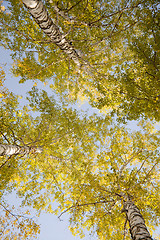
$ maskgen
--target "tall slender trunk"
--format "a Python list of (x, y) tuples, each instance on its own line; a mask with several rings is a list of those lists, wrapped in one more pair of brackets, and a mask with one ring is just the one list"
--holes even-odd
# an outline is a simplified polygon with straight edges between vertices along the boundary
[(51, 41), (53, 42), (71, 58), (75, 63), (79, 68), (80, 66), (80, 57), (76, 51), (66, 39), (64, 35), (60, 32), (59, 28), (54, 24), (48, 13), (41, 0), (22, 0), (22, 1), (29, 11), (37, 23), (44, 32), (46, 34), (50, 37)]
[(137, 207), (129, 197), (126, 197), (126, 200), (124, 201), (123, 210), (126, 213), (127, 219), (129, 223), (130, 229), (130, 233), (133, 240), (153, 240), (145, 224), (145, 222), (142, 215)]
[(0, 144), (0, 156), (9, 155), (9, 156), (14, 155), (21, 154), (26, 155), (24, 154), (34, 153), (32, 152), (36, 153), (40, 153), (43, 151), (41, 150), (43, 149), (34, 147), (22, 146), (12, 145)]

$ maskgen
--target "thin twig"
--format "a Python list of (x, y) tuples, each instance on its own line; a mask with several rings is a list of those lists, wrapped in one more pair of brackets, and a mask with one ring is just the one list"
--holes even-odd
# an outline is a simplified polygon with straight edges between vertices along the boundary
[(0, 204), (5, 210), (6, 211), (11, 215), (16, 218), (16, 219), (18, 222), (19, 224), (18, 216), (23, 217), (20, 215), (16, 215), (14, 214), (9, 210), (1, 203)]
[(12, 155), (3, 163), (2, 164), (0, 167), (0, 169), (10, 160), (13, 155)]
[(73, 5), (68, 9), (65, 11), (68, 12), (78, 5), (82, 0), (80, 0), (75, 4)]
[(138, 154), (142, 152), (142, 149), (140, 150), (135, 154), (128, 160), (124, 163), (119, 172), (119, 178), (120, 178), (125, 167), (135, 158)]
[(160, 159), (157, 160), (157, 161), (152, 167), (146, 175), (142, 182), (143, 184), (145, 181), (150, 175), (157, 164), (159, 163)]
[(60, 139), (69, 133), (72, 131), (69, 131), (60, 136), (52, 139), (52, 143), (58, 142), (56, 141)]
[[(129, 187), (131, 183), (131, 181), (132, 183), (138, 173), (140, 172), (144, 165), (147, 159), (152, 155), (153, 155), (153, 153), (151, 154), (144, 159), (140, 167), (136, 172), (133, 177), (129, 180)], [(129, 188), (126, 190), (130, 190), (130, 186)], [(133, 185), (133, 187), (134, 187), (134, 186)]]
[(0, 132), (6, 141), (10, 144), (10, 142), (7, 137), (3, 134), (4, 133), (0, 131)]
[[(33, 78), (37, 77), (40, 73), (49, 67), (51, 67), (51, 66), (61, 62), (66, 58), (61, 58), (61, 59), (55, 62), (53, 62), (41, 68), (39, 72), (32, 76), (32, 78)], [(59, 53), (59, 55), (60, 55), (60, 54)]]
[[(57, 186), (57, 187), (62, 194), (64, 195), (64, 194), (60, 186), (59, 185), (59, 184), (54, 174), (52, 173), (54, 172), (50, 172), (51, 176), (52, 175), (55, 182)], [(47, 162), (49, 165), (52, 170), (53, 168), (50, 162), (48, 160)]]

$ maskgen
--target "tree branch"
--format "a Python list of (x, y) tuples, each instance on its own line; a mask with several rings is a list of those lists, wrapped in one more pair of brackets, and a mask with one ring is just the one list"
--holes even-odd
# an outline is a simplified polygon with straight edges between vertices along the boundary
[(62, 212), (58, 217), (60, 219), (63, 214), (74, 208), (76, 209), (77, 208), (85, 206), (94, 205), (106, 203), (111, 202), (113, 202), (113, 200), (109, 201), (104, 200), (106, 201), (102, 201), (94, 202), (90, 203), (78, 204), (73, 205)]

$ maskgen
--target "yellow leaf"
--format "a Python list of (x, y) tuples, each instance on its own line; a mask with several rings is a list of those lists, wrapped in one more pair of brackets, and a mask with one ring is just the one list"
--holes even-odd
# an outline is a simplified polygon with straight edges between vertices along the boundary
[(37, 85), (36, 81), (33, 86), (37, 86)]
[(5, 11), (5, 7), (3, 6), (1, 6), (1, 10), (4, 11)]

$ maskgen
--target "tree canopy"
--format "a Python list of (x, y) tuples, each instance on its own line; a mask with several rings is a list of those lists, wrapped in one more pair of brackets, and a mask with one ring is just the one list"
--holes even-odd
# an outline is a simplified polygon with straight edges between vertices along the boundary
[[(13, 69), (14, 74), (21, 77), (20, 83), (29, 79), (45, 81), (50, 78), (50, 87), (56, 89), (62, 96), (70, 101), (82, 96), (89, 100), (90, 103), (100, 109), (106, 110), (118, 114), (120, 119), (137, 119), (142, 116), (153, 118), (159, 121), (159, 91), (160, 87), (159, 82), (159, 22), (158, 1), (148, 0), (150, 1), (119, 1), (115, 0), (111, 1), (44, 1), (41, 6), (44, 10), (45, 18), (38, 20), (35, 14), (34, 19), (30, 16), (29, 12), (20, 1), (8, 1), (8, 10), (1, 12), (1, 43), (6, 47), (13, 51), (12, 55), (15, 61)], [(57, 39), (44, 29), (49, 29), (48, 26), (52, 26), (56, 34)], [(41, 1), (29, 1), (36, 2), (40, 4)], [(46, 17), (48, 18), (45, 26)], [(71, 51), (74, 58), (71, 57)], [(35, 21), (40, 25), (38, 26)]]
[[(0, 42), (2, 47), (10, 50), (14, 63), (12, 67), (12, 73), (20, 79), (20, 83), (31, 80), (33, 87), (27, 90), (27, 98), (23, 108), (19, 104), (19, 97), (4, 87), (5, 77), (4, 71), (0, 68), (0, 172), (1, 176), (0, 187), (0, 205), (3, 212), (0, 228), (4, 239), (15, 238), (27, 239), (28, 234), (35, 239), (39, 231), (39, 226), (29, 215), (28, 211), (20, 213), (7, 204), (6, 198), (7, 194), (15, 191), (22, 200), (21, 207), (34, 208), (38, 216), (43, 210), (59, 215), (60, 220), (66, 212), (70, 215), (70, 229), (73, 234), (78, 234), (83, 237), (86, 229), (92, 234), (96, 235), (97, 239), (123, 240), (134, 239), (139, 240), (138, 231), (133, 224), (136, 218), (141, 219), (142, 228), (146, 229), (144, 234), (148, 234), (147, 226), (151, 234), (160, 223), (160, 214), (159, 143), (160, 132), (157, 124), (160, 119), (159, 47), (159, 1), (151, 0), (144, 1), (136, 0), (87, 1), (77, 0), (58, 1), (24, 0), (20, 1), (7, 0), (5, 7), (1, 1), (0, 16)], [(74, 109), (72, 103), (86, 99), (92, 108), (92, 114)], [(50, 88), (60, 96), (60, 100), (55, 96), (37, 88), (38, 80), (49, 84)], [(130, 130), (125, 123), (130, 120), (137, 120), (136, 131)], [(93, 108), (100, 109), (102, 113), (96, 115)], [(57, 203), (57, 210), (53, 209), (53, 202)]]
[[(12, 117), (5, 118), (6, 122), (6, 129), (2, 134), (3, 144), (8, 140), (10, 144), (16, 144), (19, 146), (28, 146), (41, 147), (42, 152), (37, 155), (34, 151), (24, 155), (19, 156), (19, 154), (9, 157), (2, 168), (3, 190), (2, 192), (14, 188), (23, 199), (23, 205), (33, 206), (39, 213), (44, 209), (50, 212), (60, 214), (59, 218), (66, 212), (70, 212), (71, 231), (83, 235), (82, 227), (86, 228), (92, 232), (95, 232), (100, 239), (121, 239), (123, 235), (125, 220), (125, 216), (121, 212), (123, 206), (124, 196), (130, 196), (139, 208), (143, 210), (143, 216), (150, 230), (159, 224), (159, 171), (158, 165), (159, 163), (159, 132), (154, 128), (152, 123), (144, 121), (140, 122), (141, 130), (132, 133), (122, 126), (115, 124), (110, 116), (100, 117), (94, 115), (90, 117), (81, 115), (77, 115), (76, 111), (57, 105), (53, 97), (49, 97), (45, 91), (39, 92), (34, 86), (28, 97), (30, 102), (29, 107), (42, 114), (34, 119), (24, 109), (21, 113), (15, 109), (9, 110), (9, 104), (3, 106), (1, 110), (8, 114), (13, 114)], [(57, 211), (53, 211), (52, 205), (52, 200), (59, 203)], [(129, 239), (129, 233), (126, 233), (126, 239)], [(13, 108), (13, 98), (11, 102)], [(11, 123), (7, 119), (12, 119)], [(7, 170), (11, 167), (11, 172)], [(22, 114), (20, 118), (18, 114)]]

